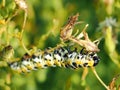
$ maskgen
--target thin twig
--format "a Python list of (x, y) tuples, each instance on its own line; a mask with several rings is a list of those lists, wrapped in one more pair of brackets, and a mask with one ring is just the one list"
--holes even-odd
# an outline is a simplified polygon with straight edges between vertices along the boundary
[(19, 37), (20, 41), (20, 42), (25, 51), (30, 55), (30, 52), (29, 51), (25, 46), (22, 39), (23, 38), (23, 34), (26, 22), (27, 18), (27, 11), (25, 11), (24, 15), (24, 19), (22, 29), (20, 35), (20, 39)]
[(24, 30), (27, 18), (27, 12), (25, 10), (24, 16), (23, 27), (22, 25), (21, 37), (21, 39), (24, 31)]
[(98, 75), (94, 67), (91, 67), (92, 70), (94, 74), (101, 84), (108, 90), (110, 90), (108, 86), (104, 83)]

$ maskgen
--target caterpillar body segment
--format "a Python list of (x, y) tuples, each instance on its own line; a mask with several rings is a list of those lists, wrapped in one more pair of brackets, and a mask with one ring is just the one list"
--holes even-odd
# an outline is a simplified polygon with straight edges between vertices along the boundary
[(99, 62), (100, 59), (99, 58), (96, 53), (92, 52), (89, 52), (83, 53), (83, 50), (77, 50), (77, 48), (74, 49), (76, 50), (72, 50), (68, 47), (60, 47), (56, 48), (52, 50), (46, 50), (44, 51), (38, 50), (32, 55), (31, 56), (27, 54), (24, 55), (20, 61), (9, 63), (9, 65), (11, 68), (11, 69), (20, 73), (24, 73), (29, 72), (32, 70), (37, 70), (38, 68), (55, 67), (57, 66), (60, 67), (68, 68), (73, 69), (77, 69), (81, 67), (91, 67), (96, 66)]

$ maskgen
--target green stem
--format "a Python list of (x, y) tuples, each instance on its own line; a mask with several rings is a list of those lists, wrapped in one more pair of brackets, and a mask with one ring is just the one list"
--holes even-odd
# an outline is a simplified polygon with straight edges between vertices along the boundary
[(104, 83), (98, 75), (94, 67), (92, 67), (92, 70), (94, 74), (101, 84), (108, 90), (110, 90), (108, 86)]

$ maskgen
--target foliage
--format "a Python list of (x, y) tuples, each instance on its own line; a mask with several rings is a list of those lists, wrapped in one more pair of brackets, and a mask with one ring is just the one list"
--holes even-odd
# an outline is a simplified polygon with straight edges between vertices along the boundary
[[(62, 68), (50, 68), (42, 69), (25, 74), (19, 74), (12, 71), (10, 69), (6, 62), (9, 58), (9, 55), (4, 52), (6, 46), (11, 45), (14, 49), (10, 55), (14, 55), (11, 61), (15, 59), (19, 60), (26, 52), (30, 53), (29, 49), (34, 48), (34, 49), (39, 48), (43, 50), (48, 47), (55, 47), (60, 41), (60, 29), (65, 25), (67, 20), (69, 16), (78, 13), (80, 13), (79, 21), (80, 20), (85, 22), (83, 24), (79, 24), (75, 26), (75, 30), (79, 29), (80, 32), (88, 22), (89, 26), (87, 29), (88, 34), (91, 40), (93, 41), (97, 39), (100, 39), (99, 47), (100, 51), (98, 54), (101, 60), (99, 64), (95, 67), (98, 74), (105, 84), (109, 86), (111, 90), (113, 89), (115, 90), (120, 89), (120, 80), (119, 76), (120, 62), (120, 29), (119, 25), (120, 23), (120, 1), (118, 0), (61, 0), (26, 0), (26, 4), (23, 0), (0, 0), (0, 57), (0, 90), (21, 90), (21, 88), (24, 90), (103, 90), (105, 89), (99, 82), (93, 73), (91, 69), (84, 69), (80, 68), (79, 70), (73, 70)], [(24, 3), (23, 7), (18, 3), (20, 3)], [(27, 21), (26, 19), (27, 16)]]

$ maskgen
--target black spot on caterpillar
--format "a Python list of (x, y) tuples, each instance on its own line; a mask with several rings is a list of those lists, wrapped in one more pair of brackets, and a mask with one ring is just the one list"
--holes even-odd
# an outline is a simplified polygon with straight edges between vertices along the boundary
[(57, 47), (59, 48), (55, 48), (51, 50), (52, 49), (48, 50), (50, 49), (44, 51), (38, 50), (32, 55), (25, 54), (21, 59), (20, 61), (12, 62), (13, 63), (8, 63), (12, 70), (16, 71), (20, 73), (30, 72), (32, 70), (37, 70), (38, 68), (55, 67), (57, 66), (60, 67), (68, 68), (73, 69), (77, 69), (81, 67), (91, 67), (96, 66), (99, 62), (100, 59), (99, 58), (97, 55), (97, 53), (93, 52), (88, 52), (84, 53), (83, 51), (85, 50), (81, 49), (83, 50), (79, 50), (76, 48), (73, 50), (72, 50), (68, 47)]

